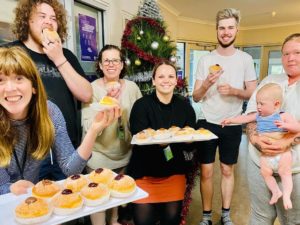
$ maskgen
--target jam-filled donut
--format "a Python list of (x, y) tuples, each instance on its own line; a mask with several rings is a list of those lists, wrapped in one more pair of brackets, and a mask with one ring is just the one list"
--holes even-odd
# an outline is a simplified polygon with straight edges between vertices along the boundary
[(99, 205), (108, 201), (110, 196), (110, 191), (106, 184), (97, 183), (91, 182), (93, 183), (90, 183), (81, 190), (81, 195), (84, 199), (84, 204), (88, 206), (94, 206)]
[(28, 197), (21, 203), (15, 208), (15, 219), (18, 223), (25, 224), (33, 224), (45, 222), (51, 216), (52, 210), (48, 204), (44, 199), (33, 197)]
[(64, 188), (66, 189), (70, 189), (74, 192), (79, 192), (88, 182), (86, 178), (81, 174), (76, 174), (69, 177), (68, 177), (64, 183)]
[(56, 182), (49, 180), (45, 179), (37, 183), (32, 189), (32, 195), (36, 197), (47, 199), (50, 199), (60, 191), (60, 187)]
[(136, 188), (136, 184), (134, 179), (127, 175), (119, 174), (115, 176), (115, 177), (109, 184), (109, 188), (111, 191), (111, 196), (114, 197), (127, 197), (131, 195), (135, 192)]
[(54, 208), (54, 213), (58, 215), (66, 215), (71, 214), (77, 211), (81, 208), (83, 204), (83, 200), (80, 194), (76, 192), (74, 192), (70, 189), (65, 189), (61, 191), (61, 193), (56, 196), (53, 202)]
[(108, 184), (114, 177), (115, 176), (113, 171), (109, 169), (105, 168), (97, 168), (97, 169), (93, 171), (89, 174), (89, 178), (92, 182), (99, 183)]

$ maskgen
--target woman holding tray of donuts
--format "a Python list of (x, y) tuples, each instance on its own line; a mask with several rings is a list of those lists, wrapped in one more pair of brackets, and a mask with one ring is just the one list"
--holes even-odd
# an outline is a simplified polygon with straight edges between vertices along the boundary
[[(161, 145), (157, 144), (143, 145), (134, 145), (132, 155), (127, 168), (127, 173), (135, 179), (138, 186), (149, 193), (149, 197), (133, 202), (133, 218), (135, 225), (154, 225), (159, 220), (160, 224), (169, 225), (176, 225), (180, 223), (180, 217), (186, 186), (186, 179), (185, 175), (189, 168), (185, 155), (193, 150), (193, 143), (172, 143)], [(195, 114), (191, 105), (182, 98), (173, 93), (177, 83), (176, 67), (168, 61), (162, 61), (155, 66), (153, 71), (152, 80), (155, 91), (151, 94), (143, 97), (134, 103), (130, 116), (130, 128), (133, 135), (149, 128), (156, 130), (163, 128), (167, 129), (174, 125), (182, 128), (186, 126), (194, 127), (195, 123)]]
[(8, 48), (0, 48), (0, 157), (0, 195), (11, 192), (15, 194), (21, 194), (26, 193), (28, 188), (38, 181), (38, 177), (42, 159), (51, 151), (56, 158), (61, 169), (67, 176), (78, 173), (81, 173), (92, 153), (92, 148), (98, 134), (120, 116), (120, 108), (116, 107), (106, 111), (100, 112), (96, 115), (91, 126), (81, 144), (76, 152), (67, 133), (65, 121), (61, 112), (55, 104), (47, 100), (47, 96), (39, 74), (33, 62), (27, 54), (19, 47), (10, 47)]

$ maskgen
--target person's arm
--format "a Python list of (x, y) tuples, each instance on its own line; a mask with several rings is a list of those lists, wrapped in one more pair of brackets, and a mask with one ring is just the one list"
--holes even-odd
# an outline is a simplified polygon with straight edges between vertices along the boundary
[(253, 122), (256, 120), (256, 115), (258, 114), (254, 113), (250, 113), (252, 114), (242, 115), (241, 115), (231, 118), (224, 119), (221, 123), (222, 127), (223, 126), (231, 124), (241, 124)]
[(193, 94), (193, 99), (195, 102), (199, 102), (201, 100), (205, 97), (206, 93), (212, 85), (216, 83), (220, 76), (223, 72), (223, 70), (213, 73), (209, 73), (207, 66), (207, 60), (206, 56), (204, 56), (200, 58), (198, 63), (195, 75), (196, 77), (196, 81), (194, 87)]
[(48, 103), (50, 113), (51, 117), (55, 130), (55, 138), (54, 143), (52, 147), (52, 151), (54, 151), (58, 163), (64, 174), (68, 176), (72, 174), (81, 173), (85, 166), (87, 161), (92, 153), (92, 148), (98, 134), (120, 116), (120, 110), (118, 107), (103, 111), (97, 113), (81, 144), (76, 152), (71, 142), (66, 129), (66, 124), (62, 114), (58, 107), (53, 103)]
[(255, 80), (251, 81), (247, 81), (243, 83), (245, 83), (245, 87), (244, 89), (240, 89), (232, 87), (230, 84), (226, 83), (218, 85), (218, 91), (221, 95), (234, 96), (241, 99), (246, 100), (250, 98), (257, 85), (257, 81)]
[(54, 63), (64, 79), (67, 85), (71, 92), (75, 97), (77, 99), (82, 102), (89, 102), (92, 96), (92, 89), (90, 83), (75, 70), (69, 61), (68, 61), (63, 52), (62, 44), (59, 42), (54, 42), (49, 45), (44, 43), (43, 42), (44, 47), (43, 49), (45, 53), (49, 58)]
[(92, 152), (92, 148), (99, 133), (101, 132), (107, 127), (121, 115), (121, 111), (119, 107), (114, 107), (114, 108), (103, 111), (98, 113), (95, 117), (93, 122), (91, 126), (87, 132), (81, 144), (78, 148), (78, 150), (77, 150), (79, 154), (84, 160), (88, 160), (91, 155)]
[(278, 120), (274, 122), (276, 126), (282, 129), (287, 129), (285, 130), (289, 131), (293, 133), (297, 133), (300, 132), (300, 122), (295, 119), (291, 114), (287, 113), (282, 113), (281, 116), (282, 120)]

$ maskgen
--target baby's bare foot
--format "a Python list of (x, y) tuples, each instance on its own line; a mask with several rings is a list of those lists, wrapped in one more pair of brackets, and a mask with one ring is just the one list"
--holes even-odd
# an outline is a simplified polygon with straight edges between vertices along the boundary
[(274, 192), (271, 199), (269, 203), (270, 204), (272, 205), (276, 203), (281, 196), (282, 198), (282, 193), (283, 192), (279, 191), (275, 193)]
[(291, 200), (289, 196), (283, 196), (283, 203), (284, 207), (286, 210), (291, 209), (292, 209), (292, 204)]

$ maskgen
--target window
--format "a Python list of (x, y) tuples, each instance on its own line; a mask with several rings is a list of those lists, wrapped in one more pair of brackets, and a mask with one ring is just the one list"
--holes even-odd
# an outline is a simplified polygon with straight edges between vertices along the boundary
[(279, 50), (273, 50), (269, 52), (268, 63), (268, 74), (282, 74), (284, 72), (283, 67), (281, 63), (281, 51)]
[(211, 51), (205, 50), (197, 50), (191, 49), (190, 52), (190, 68), (189, 85), (189, 92), (191, 93), (193, 89), (196, 79), (195, 75), (196, 73), (197, 67), (200, 57), (209, 53)]
[(254, 61), (254, 65), (257, 77), (258, 79), (260, 74), (261, 58), (261, 47), (257, 46), (259, 47), (244, 47), (243, 50), (244, 51), (250, 55), (251, 55)]
[(177, 62), (177, 66), (179, 67), (177, 73), (178, 73), (178, 77), (183, 79), (185, 76), (185, 43), (181, 42), (179, 42), (176, 44), (177, 50), (176, 54)]

